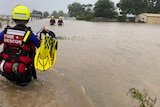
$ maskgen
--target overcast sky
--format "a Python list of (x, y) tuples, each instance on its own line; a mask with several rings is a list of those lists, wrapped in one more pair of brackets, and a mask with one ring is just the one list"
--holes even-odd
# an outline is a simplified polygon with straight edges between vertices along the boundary
[[(11, 12), (15, 5), (19, 4), (26, 5), (30, 10), (31, 12), (33, 9), (38, 10), (44, 12), (44, 11), (48, 11), (51, 14), (55, 9), (58, 13), (59, 10), (61, 10), (66, 13), (68, 12), (67, 6), (70, 4), (75, 3), (73, 2), (78, 2), (82, 4), (94, 4), (99, 0), (0, 0), (0, 14), (11, 14)], [(119, 2), (121, 0), (110, 0), (115, 3), (115, 4)]]

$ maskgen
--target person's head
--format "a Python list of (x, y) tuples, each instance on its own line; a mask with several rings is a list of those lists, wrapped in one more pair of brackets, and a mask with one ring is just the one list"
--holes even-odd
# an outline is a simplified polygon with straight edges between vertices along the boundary
[(50, 17), (53, 19), (54, 19), (54, 16)]
[(59, 16), (59, 19), (62, 19), (62, 16)]
[(27, 24), (30, 18), (30, 12), (28, 8), (26, 6), (22, 5), (17, 5), (13, 8), (12, 13), (12, 18), (15, 22), (17, 24)]

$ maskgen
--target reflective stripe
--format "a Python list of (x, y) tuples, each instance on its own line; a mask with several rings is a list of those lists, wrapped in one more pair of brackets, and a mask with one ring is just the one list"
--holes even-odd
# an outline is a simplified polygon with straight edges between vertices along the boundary
[(3, 73), (4, 71), (3, 67), (4, 67), (5, 60), (2, 60), (0, 67), (0, 69)]
[(23, 42), (26, 42), (28, 38), (29, 34), (30, 36), (30, 31), (27, 31), (26, 35), (24, 37)]
[(20, 18), (18, 17), (23, 18), (27, 18), (26, 14), (16, 13), (15, 12), (14, 17)]
[(15, 30), (11, 29), (7, 29), (7, 33), (5, 34), (9, 34), (14, 35), (24, 36), (25, 32), (26, 31)]

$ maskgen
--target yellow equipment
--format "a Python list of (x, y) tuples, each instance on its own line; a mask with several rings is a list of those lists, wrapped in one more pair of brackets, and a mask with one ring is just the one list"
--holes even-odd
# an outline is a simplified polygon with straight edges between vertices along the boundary
[(57, 50), (56, 46), (57, 48), (56, 44), (57, 46), (57, 41), (56, 39), (49, 36), (43, 36), (42, 39), (40, 46), (37, 51), (35, 56), (34, 63), (35, 68), (41, 71), (45, 71), (54, 66), (54, 65), (56, 61), (56, 48)]

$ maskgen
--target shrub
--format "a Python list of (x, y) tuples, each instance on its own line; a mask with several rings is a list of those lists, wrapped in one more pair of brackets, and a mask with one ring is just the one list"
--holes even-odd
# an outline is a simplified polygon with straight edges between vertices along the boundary
[(132, 88), (128, 90), (130, 91), (127, 93), (131, 95), (131, 98), (136, 99), (138, 100), (140, 104), (139, 107), (154, 107), (155, 104), (157, 100), (157, 98), (152, 99), (149, 95), (146, 89), (142, 90), (144, 91), (139, 91), (138, 89)]

